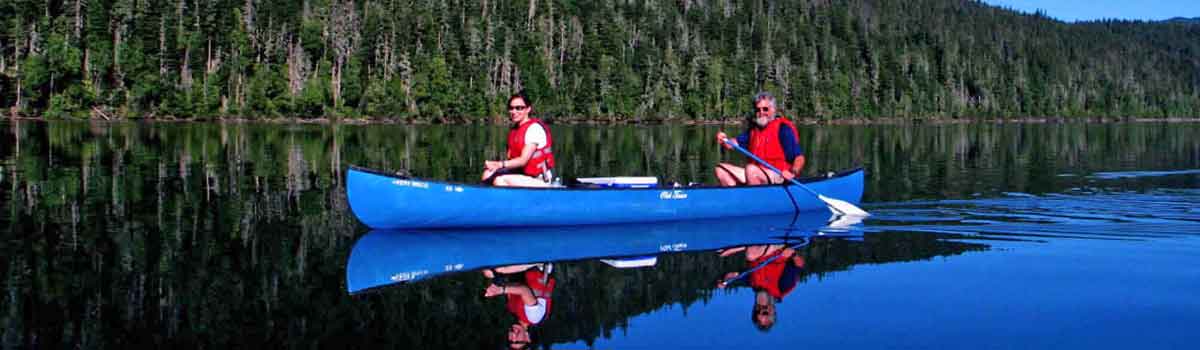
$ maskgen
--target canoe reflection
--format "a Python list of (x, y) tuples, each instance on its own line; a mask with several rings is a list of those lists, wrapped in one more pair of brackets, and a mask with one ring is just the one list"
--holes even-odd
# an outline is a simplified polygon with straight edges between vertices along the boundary
[(853, 226), (838, 228), (827, 226), (831, 219), (827, 211), (796, 215), (624, 225), (603, 225), (570, 227), (482, 230), (429, 231), (373, 231), (360, 238), (353, 247), (346, 269), (348, 291), (353, 294), (369, 289), (426, 279), (441, 275), (493, 267), (535, 263), (607, 258), (618, 264), (639, 264), (636, 260), (659, 254), (709, 250), (753, 244), (783, 243), (820, 235), (855, 236), (862, 233)]
[[(556, 275), (555, 263), (596, 259), (614, 269), (655, 269), (659, 255), (722, 249), (723, 256), (745, 251), (747, 259), (757, 263), (769, 261), (765, 266), (746, 271), (750, 282), (794, 272), (790, 269), (780, 269), (773, 262), (804, 261), (794, 252), (798, 242), (807, 242), (814, 237), (824, 235), (850, 237), (861, 235), (861, 230), (851, 224), (836, 223), (837, 227), (828, 226), (833, 221), (825, 211), (795, 215), (648, 224), (488, 230), (424, 231), (372, 231), (358, 240), (353, 247), (346, 269), (348, 291), (353, 294), (370, 290), (478, 270), (486, 281), (482, 297), (502, 300), (511, 322), (506, 325), (509, 348), (523, 348), (537, 342), (536, 335), (547, 323), (554, 323), (552, 315), (556, 287), (564, 276)], [(788, 283), (795, 286), (794, 274)]]
[[(586, 345), (603, 338), (622, 337), (612, 331), (625, 328), (635, 320), (641, 320), (643, 329), (672, 324), (698, 326), (687, 316), (709, 314), (745, 326), (744, 310), (752, 312), (752, 326), (775, 333), (798, 326), (787, 316), (802, 312), (805, 305), (807, 283), (820, 283), (827, 274), (850, 270), (853, 265), (919, 260), (984, 249), (987, 245), (956, 241), (949, 235), (892, 232), (864, 234), (864, 224), (829, 222), (827, 214), (635, 225), (465, 231), (372, 231), (354, 244), (346, 268), (347, 288), (370, 317), (366, 324), (383, 329), (406, 329), (404, 335), (391, 340), (419, 348), (432, 343), (444, 348), (500, 348), (512, 346), (558, 344)], [(545, 300), (545, 310), (523, 308), (527, 305), (540, 309), (538, 294)], [(526, 303), (525, 286), (534, 301)], [(732, 314), (725, 305), (739, 305)], [(723, 290), (713, 285), (724, 282)]]

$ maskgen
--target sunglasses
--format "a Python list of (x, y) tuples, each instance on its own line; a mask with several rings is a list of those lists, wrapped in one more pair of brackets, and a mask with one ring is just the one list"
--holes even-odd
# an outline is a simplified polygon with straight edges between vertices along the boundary
[(522, 111), (527, 109), (530, 107), (523, 105), (519, 106), (510, 106), (509, 109), (511, 111)]
[(769, 112), (771, 109), (771, 107), (757, 107), (756, 110), (760, 112)]

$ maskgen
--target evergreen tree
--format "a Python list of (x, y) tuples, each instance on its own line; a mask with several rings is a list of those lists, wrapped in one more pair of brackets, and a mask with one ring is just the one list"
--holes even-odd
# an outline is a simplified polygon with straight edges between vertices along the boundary
[(0, 104), (12, 111), (55, 117), (357, 117), (410, 120), (479, 120), (503, 114), (503, 98), (522, 88), (537, 102), (539, 115), (627, 120), (685, 118), (718, 119), (746, 115), (746, 98), (763, 89), (774, 92), (792, 116), (807, 118), (908, 117), (926, 118), (1055, 116), (1194, 117), (1200, 108), (1200, 26), (1193, 21), (1150, 22), (1109, 20), (1067, 24), (1038, 13), (1025, 14), (980, 3), (947, 0), (879, 1), (652, 1), (307, 0), (303, 1), (91, 0), (87, 1), (0, 1), (0, 26)]

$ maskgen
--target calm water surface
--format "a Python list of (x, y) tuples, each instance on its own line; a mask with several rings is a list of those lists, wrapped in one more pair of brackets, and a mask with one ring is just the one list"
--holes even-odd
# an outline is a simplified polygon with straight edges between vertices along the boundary
[[(504, 128), (477, 126), (372, 126), (171, 124), (2, 121), (0, 125), (0, 268), (3, 273), (0, 321), (3, 348), (248, 347), (503, 348), (514, 318), (502, 297), (485, 298), (488, 283), (522, 284), (520, 274), (487, 280), (481, 268), (548, 270), (555, 282), (548, 316), (532, 329), (534, 347), (563, 349), (786, 347), (887, 348), (1196, 348), (1200, 311), (1200, 124), (986, 124), (919, 126), (802, 126), (810, 175), (862, 165), (869, 173), (864, 207), (875, 215), (860, 224), (829, 223), (826, 213), (702, 222), (503, 231), (373, 232), (357, 223), (347, 207), (341, 176), (348, 165), (409, 172), (422, 178), (475, 181), (484, 161), (502, 153)], [(652, 175), (667, 183), (713, 183), (711, 164), (739, 157), (721, 153), (712, 140), (716, 126), (552, 126), (562, 176)], [(755, 303), (774, 305), (770, 327), (754, 321)], [(787, 251), (789, 257), (758, 264), (748, 254)], [(384, 281), (359, 280), (361, 271), (386, 271)], [(746, 272), (722, 289), (717, 281)], [(782, 291), (770, 298), (762, 282)]]

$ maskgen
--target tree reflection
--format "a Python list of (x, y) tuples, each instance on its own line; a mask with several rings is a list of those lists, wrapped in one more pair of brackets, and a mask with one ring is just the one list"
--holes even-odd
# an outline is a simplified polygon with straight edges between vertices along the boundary
[[(481, 294), (487, 283), (478, 274), (445, 276), (367, 295), (346, 297), (343, 267), (354, 239), (365, 231), (349, 213), (340, 174), (350, 164), (390, 170), (406, 169), (421, 177), (466, 181), (475, 175), (486, 151), (502, 143), (504, 127), (450, 127), (444, 126), (115, 123), (0, 121), (0, 266), (3, 300), (0, 304), (1, 345), (20, 348), (187, 347), (352, 347), (461, 348), (500, 347), (513, 316)], [(1083, 181), (1058, 176), (1063, 170), (1200, 168), (1198, 125), (1006, 125), (972, 124), (921, 127), (869, 126), (804, 128), (800, 139), (813, 154), (811, 169), (832, 170), (865, 163), (869, 168), (868, 200), (962, 197), (1004, 191), (1051, 191), (1078, 185)], [(741, 259), (722, 259), (710, 252), (661, 255), (655, 268), (620, 270), (593, 260), (555, 262), (554, 321), (538, 325), (539, 345), (594, 339), (627, 326), (628, 318), (671, 305), (700, 308), (715, 293), (712, 277), (747, 268)], [(712, 183), (703, 167), (724, 156), (700, 135), (711, 134), (702, 127), (555, 127), (565, 175), (657, 175), (665, 181)], [(806, 261), (797, 283), (858, 264), (924, 259), (985, 248), (979, 245), (942, 241), (928, 235), (869, 235), (864, 241), (818, 241), (797, 251)]]

